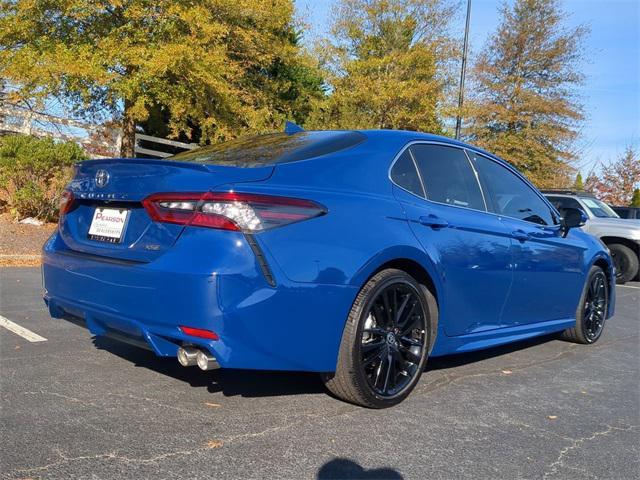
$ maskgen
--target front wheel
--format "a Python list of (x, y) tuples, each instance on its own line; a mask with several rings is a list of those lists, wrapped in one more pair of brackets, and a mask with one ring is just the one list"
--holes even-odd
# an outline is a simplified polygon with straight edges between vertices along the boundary
[(625, 245), (617, 243), (608, 245), (616, 270), (616, 283), (623, 284), (635, 278), (639, 269), (639, 259), (635, 252), (630, 248)]
[(407, 397), (418, 381), (426, 363), (436, 312), (435, 301), (429, 291), (404, 271), (393, 269), (386, 269), (373, 276), (360, 291), (352, 307), (345, 326), (340, 348), (336, 373), (324, 376), (325, 384), (330, 391), (341, 399), (370, 408), (386, 408), (397, 404)]
[(604, 326), (608, 309), (609, 293), (609, 285), (604, 271), (599, 266), (594, 266), (590, 269), (585, 286), (576, 313), (576, 323), (575, 327), (565, 330), (562, 334), (562, 338), (576, 343), (587, 344), (595, 343), (601, 336)]

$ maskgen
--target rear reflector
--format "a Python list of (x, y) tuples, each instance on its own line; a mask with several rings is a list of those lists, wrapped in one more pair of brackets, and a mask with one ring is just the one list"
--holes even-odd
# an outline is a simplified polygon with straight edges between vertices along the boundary
[(326, 213), (326, 208), (312, 201), (286, 197), (230, 192), (188, 192), (186, 193), (158, 193), (145, 198), (142, 203), (153, 221), (229, 230), (243, 231), (248, 233), (261, 231), (316, 217)]
[(208, 330), (190, 327), (184, 326), (179, 326), (179, 329), (184, 333), (191, 336), (208, 339), (215, 340), (219, 339), (218, 335), (214, 332)]

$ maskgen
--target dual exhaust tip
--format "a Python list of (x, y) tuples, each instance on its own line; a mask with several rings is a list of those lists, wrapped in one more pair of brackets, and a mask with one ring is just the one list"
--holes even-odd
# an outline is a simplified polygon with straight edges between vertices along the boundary
[(219, 367), (218, 363), (215, 358), (208, 352), (195, 347), (179, 347), (177, 354), (178, 363), (184, 367), (197, 365), (201, 370), (206, 371), (215, 369)]

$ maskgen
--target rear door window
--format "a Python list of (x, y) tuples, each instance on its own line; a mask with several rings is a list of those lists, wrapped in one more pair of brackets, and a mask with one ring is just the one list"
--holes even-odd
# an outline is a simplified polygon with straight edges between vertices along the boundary
[(551, 210), (535, 190), (507, 168), (497, 162), (486, 157), (469, 151), (470, 156), (476, 169), (480, 175), (488, 205), (492, 212), (502, 215), (541, 225), (552, 225), (556, 223)]
[(409, 148), (417, 164), (424, 186), (427, 199), (432, 201), (455, 206), (485, 211), (485, 205), (478, 181), (469, 161), (463, 150), (459, 148), (432, 144), (415, 144)]
[(408, 149), (403, 152), (403, 153), (396, 161), (393, 166), (391, 172), (391, 178), (393, 182), (402, 188), (416, 195), (424, 198), (424, 191), (413, 159)]

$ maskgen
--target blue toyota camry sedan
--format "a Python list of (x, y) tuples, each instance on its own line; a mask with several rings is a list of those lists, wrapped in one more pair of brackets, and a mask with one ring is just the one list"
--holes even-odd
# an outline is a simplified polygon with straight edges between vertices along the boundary
[(247, 138), (185, 152), (165, 160), (139, 159), (92, 160), (80, 163), (61, 201), (59, 229), (43, 248), (44, 297), (53, 318), (83, 319), (91, 333), (145, 346), (161, 357), (175, 357), (184, 367), (307, 371), (320, 373), (329, 391), (347, 401), (373, 408), (389, 407), (402, 401), (418, 383), (429, 357), (468, 352), (556, 332), (568, 340), (584, 344), (596, 343), (614, 310), (614, 271), (607, 247), (578, 228), (586, 221), (580, 210), (557, 211), (520, 173), (500, 159), (473, 146), (442, 137), (406, 131), (305, 131), (291, 127), (285, 132)]

